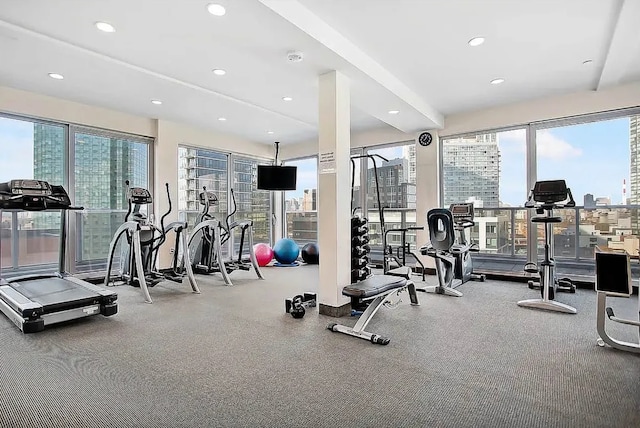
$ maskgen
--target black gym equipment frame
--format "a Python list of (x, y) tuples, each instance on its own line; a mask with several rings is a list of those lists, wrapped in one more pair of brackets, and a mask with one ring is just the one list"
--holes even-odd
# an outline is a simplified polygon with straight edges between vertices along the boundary
[(83, 207), (73, 207), (63, 186), (51, 185), (44, 180), (20, 179), (0, 184), (0, 217), (3, 211), (42, 211), (61, 210), (61, 219), (58, 270), (50, 274), (29, 274), (7, 278), (0, 278), (0, 310), (24, 333), (40, 332), (49, 325), (100, 314), (106, 316), (117, 314), (117, 294), (74, 277), (66, 271), (66, 255), (68, 210), (83, 210)]

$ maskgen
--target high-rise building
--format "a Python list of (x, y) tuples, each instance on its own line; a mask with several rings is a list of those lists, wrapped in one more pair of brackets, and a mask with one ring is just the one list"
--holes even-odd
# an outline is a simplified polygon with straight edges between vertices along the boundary
[[(403, 157), (390, 160), (377, 167), (378, 182), (380, 194), (380, 202), (383, 207), (394, 208), (416, 208), (416, 197), (415, 184), (409, 182), (409, 160)], [(378, 207), (374, 170), (372, 167), (368, 169), (367, 204), (370, 209)], [(359, 192), (354, 191), (356, 201), (359, 201)]]
[(589, 193), (587, 193), (588, 194), (585, 194), (583, 200), (584, 198), (583, 204), (585, 208), (594, 208), (596, 204), (595, 202), (594, 195)]
[[(76, 133), (73, 170), (75, 199), (74, 203), (91, 211), (77, 214), (82, 217), (70, 217), (70, 221), (76, 220), (78, 241), (77, 246), (77, 254), (80, 262), (105, 258), (115, 229), (125, 220), (123, 210), (127, 209), (125, 180), (129, 180), (131, 186), (148, 187), (148, 149), (146, 144), (115, 137)], [(65, 157), (67, 152), (64, 130), (44, 124), (34, 124), (34, 178), (44, 180), (54, 184), (63, 184)], [(57, 229), (60, 223), (59, 213), (52, 213), (44, 217), (34, 218), (34, 228)]]
[(402, 157), (408, 160), (408, 183), (416, 184), (416, 147), (415, 143), (403, 146), (403, 153)]
[(485, 207), (499, 207), (499, 189), (500, 155), (497, 135), (493, 133), (480, 135), (470, 138), (458, 138), (445, 140), (443, 146), (444, 205), (448, 206), (452, 203), (458, 203), (473, 198)]
[[(640, 116), (631, 116), (630, 119), (629, 142), (630, 146), (630, 178), (628, 198), (627, 203), (630, 205), (635, 205), (640, 204)], [(640, 210), (632, 209), (631, 226), (633, 234), (640, 234)]]
[(303, 193), (302, 210), (306, 212), (311, 211), (317, 211), (317, 189), (305, 189)]

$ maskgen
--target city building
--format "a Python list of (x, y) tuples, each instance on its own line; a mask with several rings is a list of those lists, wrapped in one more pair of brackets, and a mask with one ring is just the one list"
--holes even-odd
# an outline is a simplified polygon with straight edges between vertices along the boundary
[(589, 193), (588, 193), (584, 195), (584, 199), (583, 206), (586, 208), (591, 208), (595, 207), (596, 204), (595, 203), (594, 195)]
[(478, 201), (477, 206), (488, 207), (499, 207), (499, 189), (500, 155), (497, 136), (494, 132), (489, 134), (482, 134), (469, 138), (462, 138), (448, 139), (443, 141), (442, 166), (444, 185), (444, 206), (474, 198)]
[(311, 211), (317, 211), (317, 189), (313, 189), (305, 189), (303, 195), (302, 210), (306, 212)]

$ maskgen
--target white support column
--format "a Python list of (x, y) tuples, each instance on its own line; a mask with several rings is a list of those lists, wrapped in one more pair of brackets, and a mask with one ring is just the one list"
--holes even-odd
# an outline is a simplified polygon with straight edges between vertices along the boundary
[[(418, 143), (418, 135), (416, 138), (416, 224), (426, 227), (423, 231), (418, 231), (417, 236), (417, 246), (419, 247), (429, 242), (429, 234), (427, 222), (427, 213), (431, 208), (441, 207), (440, 196), (440, 151), (441, 149), (437, 131), (433, 130), (428, 132), (432, 135), (432, 141), (428, 146), (424, 146)], [(434, 258), (420, 255), (424, 264), (427, 269), (435, 269)]]
[(320, 313), (335, 316), (340, 316), (349, 312), (348, 299), (341, 295), (342, 288), (350, 283), (350, 107), (350, 92), (348, 79), (338, 72), (333, 71), (319, 76), (319, 148), (318, 231), (321, 256), (319, 268), (320, 283), (318, 292)]

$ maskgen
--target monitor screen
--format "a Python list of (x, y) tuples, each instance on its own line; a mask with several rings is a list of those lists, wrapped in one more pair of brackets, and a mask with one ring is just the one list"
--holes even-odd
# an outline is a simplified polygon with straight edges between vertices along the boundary
[(257, 185), (259, 190), (296, 190), (297, 167), (295, 166), (258, 165), (257, 176)]

